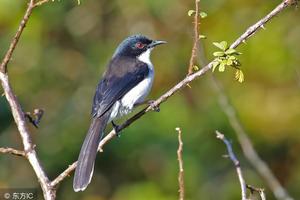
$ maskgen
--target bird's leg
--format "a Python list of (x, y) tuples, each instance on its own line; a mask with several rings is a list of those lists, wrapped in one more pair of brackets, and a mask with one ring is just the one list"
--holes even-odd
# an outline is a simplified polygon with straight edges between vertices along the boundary
[(113, 120), (111, 123), (112, 123), (113, 128), (115, 131), (117, 137), (120, 137), (120, 132), (119, 134), (120, 129), (119, 131), (119, 125), (115, 124)]
[(160, 111), (160, 109), (159, 105), (154, 105), (155, 100), (148, 100), (148, 105), (151, 106), (151, 107), (153, 111), (158, 112)]
[(142, 102), (136, 103), (134, 104), (134, 108), (135, 107), (146, 104), (149, 106), (151, 106), (152, 110), (156, 112), (159, 112), (160, 110), (159, 106), (157, 106), (153, 105), (155, 101), (156, 100), (147, 100)]

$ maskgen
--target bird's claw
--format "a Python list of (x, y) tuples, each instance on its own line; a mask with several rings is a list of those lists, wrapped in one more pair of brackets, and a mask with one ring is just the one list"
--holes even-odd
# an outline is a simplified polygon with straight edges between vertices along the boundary
[(160, 110), (159, 105), (155, 105), (154, 103), (156, 102), (153, 100), (149, 100), (148, 103), (152, 110), (156, 112), (159, 112)]
[(111, 121), (112, 125), (117, 137), (118, 137), (122, 136), (120, 134), (120, 127), (112, 121), (112, 123)]

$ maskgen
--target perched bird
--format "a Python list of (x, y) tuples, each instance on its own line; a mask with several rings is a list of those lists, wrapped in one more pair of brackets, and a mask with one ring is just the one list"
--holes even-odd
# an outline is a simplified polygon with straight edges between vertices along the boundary
[(165, 41), (152, 40), (142, 35), (134, 35), (125, 39), (118, 47), (112, 57), (108, 65), (108, 67), (98, 85), (94, 96), (92, 110), (92, 119), (88, 132), (81, 148), (75, 173), (73, 183), (73, 188), (75, 192), (81, 191), (85, 190), (91, 180), (93, 173), (95, 160), (97, 152), (98, 146), (102, 138), (104, 129), (111, 121), (115, 129), (118, 126), (113, 123), (113, 120), (129, 113), (133, 110), (134, 106), (142, 103), (150, 91), (152, 86), (154, 75), (154, 69), (150, 59), (151, 52), (155, 46), (166, 43)]

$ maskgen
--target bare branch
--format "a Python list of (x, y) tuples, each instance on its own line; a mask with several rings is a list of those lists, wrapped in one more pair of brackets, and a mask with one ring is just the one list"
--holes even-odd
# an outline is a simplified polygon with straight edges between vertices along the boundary
[(25, 157), (26, 156), (24, 151), (13, 149), (15, 148), (0, 148), (0, 153), (16, 155), (17, 156), (21, 156)]
[(9, 48), (4, 57), (2, 61), (0, 66), (0, 70), (2, 73), (6, 73), (7, 71), (7, 65), (11, 58), (16, 46), (23, 31), (28, 21), (34, 7), (34, 0), (30, 0), (29, 4), (28, 5), (27, 9), (23, 18), (13, 39), (10, 44)]
[(241, 169), (239, 160), (236, 157), (233, 151), (231, 144), (226, 138), (223, 134), (218, 131), (216, 131), (216, 137), (224, 142), (227, 148), (228, 153), (230, 158), (234, 164), (239, 178), (241, 188), (242, 196), (242, 200), (247, 200), (246, 186), (245, 179), (243, 177), (242, 171)]
[(197, 48), (199, 39), (199, 33), (198, 35), (199, 27), (199, 6), (200, 0), (195, 0), (195, 7), (194, 24), (194, 39), (193, 46), (189, 63), (188, 74), (189, 75), (193, 73), (193, 69), (196, 57)]
[(34, 7), (40, 6), (44, 4), (45, 3), (49, 2), (49, 0), (41, 0), (37, 2), (34, 4)]
[(231, 44), (230, 48), (235, 48), (241, 44), (243, 42), (244, 42), (250, 37), (257, 32), (260, 28), (264, 28), (264, 25), (271, 19), (278, 14), (284, 9), (289, 6), (294, 4), (290, 1), (292, 0), (285, 0), (281, 3), (267, 15), (255, 24), (248, 28), (235, 42)]
[[(161, 96), (155, 101), (153, 102), (152, 106), (157, 107), (161, 104), (165, 102), (168, 98), (172, 96), (180, 90), (182, 89), (188, 84), (197, 78), (200, 77), (209, 71), (212, 67), (212, 61), (204, 67), (198, 71), (186, 77), (181, 81), (178, 83), (168, 91)], [(259, 30), (262, 25), (278, 14), (289, 5), (288, 0), (286, 0), (281, 3), (273, 10), (271, 11), (272, 15), (268, 14), (261, 20), (256, 23), (252, 26), (251, 26), (254, 31), (252, 34), (247, 32), (247, 31), (234, 42), (235, 46), (234, 49), (235, 48), (241, 44), (244, 39), (240, 39), (246, 37), (247, 39), (251, 36), (253, 36), (256, 31)], [(146, 113), (152, 110), (153, 110), (151, 106), (148, 106), (126, 121), (126, 122), (119, 126), (119, 131), (120, 131), (131, 125), (134, 122), (141, 117)], [(116, 133), (114, 129), (113, 129), (102, 139), (99, 145), (98, 149), (99, 153), (103, 151), (103, 146), (113, 138), (116, 136)], [(74, 163), (68, 167), (65, 171), (67, 171), (71, 174), (71, 171), (75, 169), (74, 164)], [(251, 35), (247, 36), (247, 33)], [(69, 176), (67, 174), (65, 177)], [(231, 45), (232, 49), (233, 45)]]
[(77, 161), (73, 163), (74, 164), (69, 165), (69, 167), (57, 177), (51, 182), (51, 186), (53, 187), (57, 187), (66, 177), (70, 176), (70, 175), (74, 169), (75, 169), (77, 165)]
[(2, 86), (4, 90), (4, 93), (12, 111), (13, 116), (20, 134), (23, 143), (25, 155), (32, 167), (37, 177), (43, 191), (44, 197), (47, 200), (55, 199), (56, 193), (57, 192), (50, 187), (50, 182), (44, 171), (44, 170), (39, 161), (31, 139), (31, 137), (26, 124), (25, 116), (20, 104), (15, 96), (11, 87), (9, 83), (7, 72), (7, 65), (9, 62), (15, 49), (17, 44), (24, 29), (35, 6), (34, 4), (34, 0), (30, 0), (26, 11), (22, 19), (18, 29), (1, 63), (0, 68), (0, 78)]
[(182, 133), (180, 128), (178, 127), (177, 126), (176, 130), (178, 133), (178, 140), (179, 144), (177, 152), (177, 154), (179, 165), (178, 184), (179, 182), (179, 200), (184, 200), (184, 182), (184, 175), (183, 160), (182, 156), (183, 146), (182, 138), (181, 137)]
[[(26, 12), (12, 41), (9, 48), (4, 57), (0, 65), (0, 78), (4, 93), (11, 108), (13, 116), (18, 128), (23, 143), (25, 155), (29, 161), (34, 170), (42, 188), (44, 194), (44, 198), (48, 200), (55, 199), (56, 193), (54, 186), (56, 186), (76, 168), (76, 161), (71, 165), (61, 174), (57, 178), (50, 182), (43, 169), (39, 161), (26, 124), (25, 116), (22, 110), (21, 106), (13, 92), (12, 88), (11, 88), (7, 74), (7, 65), (9, 62), (15, 49), (21, 35), (25, 27), (34, 8), (48, 2), (48, 0), (42, 0), (34, 4), (34, 0), (30, 0)], [(155, 101), (152, 105), (154, 107), (158, 106), (195, 79), (203, 75), (212, 68), (212, 62), (195, 73), (188, 76)], [(251, 36), (261, 27), (290, 4), (290, 0), (285, 0), (268, 15), (250, 28), (252, 29), (247, 31), (230, 46), (234, 48), (241, 44), (241, 42), (247, 39)], [(121, 125), (120, 130), (124, 129), (153, 108), (150, 106), (141, 111)], [(113, 130), (100, 142), (99, 149), (100, 149), (110, 140), (116, 135), (115, 131)]]
[(268, 166), (259, 156), (255, 150), (247, 134), (238, 118), (235, 110), (231, 104), (230, 104), (229, 100), (223, 90), (222, 86), (218, 83), (216, 79), (213, 81), (213, 85), (219, 96), (219, 103), (224, 112), (228, 118), (229, 122), (235, 131), (242, 149), (245, 156), (252, 165), (260, 175), (266, 182), (276, 198), (282, 200), (292, 200), (292, 199), (285, 189), (280, 183), (272, 172)]

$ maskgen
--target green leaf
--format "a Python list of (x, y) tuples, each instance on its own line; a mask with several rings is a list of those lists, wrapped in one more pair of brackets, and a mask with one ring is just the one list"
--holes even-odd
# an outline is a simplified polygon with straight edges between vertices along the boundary
[(201, 18), (206, 18), (207, 17), (207, 13), (203, 12), (200, 12), (199, 15)]
[(201, 39), (205, 39), (208, 38), (204, 35), (201, 35), (201, 33), (198, 38)]
[(232, 60), (236, 60), (237, 58), (236, 57), (231, 55), (231, 56), (228, 57), (228, 59)]
[(244, 75), (242, 71), (243, 70), (237, 69), (235, 73), (235, 78), (238, 82), (242, 83), (244, 80)]
[(197, 71), (199, 70), (199, 67), (196, 65), (194, 65), (193, 68), (196, 72)]
[(194, 10), (189, 10), (188, 12), (188, 16), (191, 16), (195, 13), (197, 12)]
[(213, 42), (213, 46), (214, 45), (218, 48), (224, 51), (226, 51), (227, 47), (228, 49), (227, 42), (225, 41), (223, 41), (219, 43), (217, 42)]
[(215, 68), (221, 63), (217, 61), (213, 61), (212, 64), (212, 70), (214, 73)]
[(222, 48), (222, 50), (224, 50), (225, 51), (228, 47), (228, 45), (226, 41), (222, 41), (221, 43), (220, 41), (220, 44)]
[(225, 53), (221, 51), (217, 51), (213, 53), (213, 56), (217, 57), (221, 57), (225, 55)]
[(229, 59), (226, 60), (226, 65), (231, 66), (233, 63), (233, 61)]
[(223, 62), (221, 62), (219, 66), (219, 72), (224, 72), (225, 70), (225, 65), (227, 65)]
[(225, 54), (229, 55), (237, 53), (238, 52), (234, 49), (227, 49), (225, 52)]

